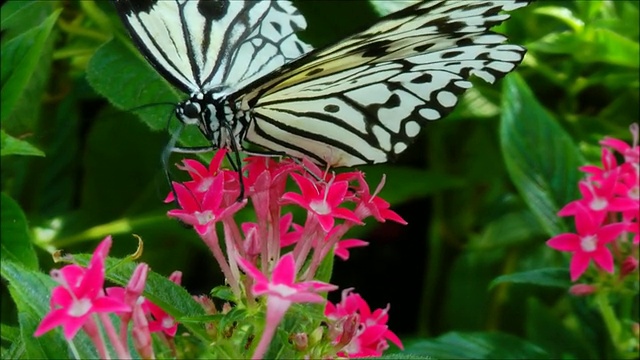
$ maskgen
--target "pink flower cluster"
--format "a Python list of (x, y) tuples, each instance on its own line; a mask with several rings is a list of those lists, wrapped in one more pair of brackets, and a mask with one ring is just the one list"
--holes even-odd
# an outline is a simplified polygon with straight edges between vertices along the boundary
[[(101, 358), (111, 358), (107, 345), (100, 333), (99, 324), (103, 327), (118, 358), (131, 358), (127, 340), (129, 323), (133, 324), (131, 332), (134, 347), (143, 358), (153, 358), (154, 354), (151, 345), (151, 332), (161, 333), (169, 340), (176, 334), (177, 326), (174, 319), (157, 306), (142, 296), (149, 267), (145, 264), (138, 265), (126, 287), (111, 287), (104, 290), (105, 272), (105, 262), (112, 243), (111, 237), (107, 237), (99, 244), (86, 268), (76, 264), (67, 265), (58, 270), (52, 270), (51, 275), (59, 285), (53, 289), (50, 302), (52, 311), (43, 318), (34, 335), (39, 336), (59, 326), (63, 327), (63, 335), (70, 342), (81, 328), (93, 342)], [(108, 314), (116, 314), (120, 319), (120, 332), (116, 331)], [(176, 272), (169, 278), (178, 285), (181, 280), (181, 274)]]
[[(609, 273), (614, 273), (615, 262), (619, 264), (621, 278), (638, 269), (638, 260), (640, 197), (639, 176), (640, 168), (640, 148), (638, 144), (638, 124), (632, 124), (631, 129), (633, 136), (633, 146), (618, 139), (608, 138), (600, 142), (602, 146), (602, 166), (588, 165), (579, 169), (587, 175), (578, 185), (583, 198), (571, 202), (559, 211), (559, 216), (574, 216), (576, 233), (565, 233), (556, 236), (547, 241), (548, 246), (557, 250), (572, 253), (570, 268), (571, 280), (575, 281), (583, 275), (592, 261), (601, 269)], [(618, 164), (616, 153), (624, 160)], [(583, 294), (585, 290), (581, 288), (579, 293)]]
[[(389, 209), (389, 204), (377, 196), (385, 180), (371, 193), (362, 173), (352, 172), (335, 175), (323, 172), (316, 165), (304, 161), (300, 164), (290, 160), (279, 162), (267, 157), (249, 157), (240, 177), (238, 172), (219, 168), (227, 152), (220, 149), (207, 167), (194, 160), (184, 160), (181, 169), (186, 170), (192, 179), (183, 183), (174, 183), (174, 191), (166, 198), (167, 203), (176, 200), (182, 208), (169, 211), (169, 215), (191, 225), (209, 247), (222, 270), (237, 302), (248, 308), (258, 309), (264, 303), (266, 316), (262, 332), (257, 329), (260, 340), (253, 351), (254, 360), (264, 357), (284, 316), (294, 303), (326, 303), (324, 325), (291, 335), (295, 350), (306, 357), (363, 356), (379, 356), (389, 347), (388, 340), (402, 348), (401, 340), (387, 328), (388, 308), (371, 311), (366, 302), (357, 294), (345, 291), (341, 302), (335, 305), (327, 302), (321, 293), (336, 290), (337, 286), (313, 279), (327, 255), (348, 259), (350, 248), (368, 245), (363, 240), (342, 238), (351, 227), (363, 224), (364, 219), (371, 217), (381, 222), (388, 220), (405, 223), (399, 215)], [(177, 331), (177, 321), (142, 296), (149, 267), (145, 264), (138, 265), (127, 286), (104, 288), (106, 258), (112, 241), (108, 236), (96, 249), (87, 268), (74, 264), (52, 271), (52, 276), (60, 285), (52, 290), (51, 312), (45, 316), (34, 335), (39, 336), (59, 326), (69, 342), (82, 328), (92, 340), (101, 358), (110, 358), (109, 349), (102, 336), (102, 327), (118, 358), (132, 358), (127, 345), (129, 334), (139, 355), (145, 358), (154, 358), (151, 332), (171, 342)], [(236, 224), (233, 215), (250, 203), (254, 206), (255, 221)], [(283, 211), (288, 204), (306, 209), (306, 219), (302, 225), (294, 223), (293, 213)], [(216, 312), (211, 298), (197, 297), (197, 301), (212, 313)], [(120, 318), (120, 332), (116, 331), (108, 314), (114, 314)], [(301, 192), (285, 192), (289, 177)], [(224, 247), (219, 242), (217, 224), (222, 224)], [(170, 279), (179, 285), (181, 275), (175, 272)], [(232, 305), (224, 304), (222, 314), (226, 314)], [(238, 200), (242, 192), (249, 198)], [(263, 303), (255, 300), (260, 297), (264, 298)]]
[[(251, 290), (250, 305), (253, 297), (266, 296), (266, 326), (252, 358), (261, 358), (267, 350), (277, 326), (292, 302), (325, 302), (318, 293), (334, 290), (337, 286), (314, 280), (317, 270), (326, 257), (335, 255), (348, 260), (350, 248), (368, 245), (363, 240), (342, 238), (352, 226), (363, 224), (364, 219), (371, 217), (381, 222), (390, 220), (405, 224), (404, 220), (389, 208), (390, 204), (377, 196), (385, 180), (371, 193), (362, 173), (357, 171), (339, 174), (324, 172), (311, 162), (287, 160), (276, 162), (273, 158), (253, 156), (246, 159), (241, 182), (238, 172), (219, 168), (227, 152), (223, 149), (217, 152), (207, 168), (195, 160), (184, 160), (181, 168), (189, 173), (191, 180), (183, 183), (173, 183), (175, 191), (165, 201), (177, 200), (181, 209), (171, 210), (168, 214), (192, 226), (210, 248), (237, 299), (243, 299), (244, 289)], [(338, 306), (342, 311), (327, 310), (330, 323), (340, 323), (349, 317), (354, 326), (341, 332), (334, 331), (334, 352), (347, 356), (380, 356), (388, 346), (387, 338), (401, 347), (399, 339), (387, 328), (387, 310), (377, 310), (372, 314), (364, 301), (358, 296), (355, 306)], [(256, 221), (236, 224), (233, 215), (251, 202)], [(287, 205), (296, 205), (307, 211), (303, 225), (294, 223), (292, 213), (285, 211)], [(223, 252), (216, 228), (217, 223), (222, 223), (225, 247)], [(286, 192), (288, 178), (299, 187), (299, 192)], [(304, 350), (306, 344), (298, 337), (297, 349)], [(238, 200), (242, 183), (246, 199)], [(337, 309), (329, 303), (326, 309)], [(249, 276), (243, 277), (239, 269)]]

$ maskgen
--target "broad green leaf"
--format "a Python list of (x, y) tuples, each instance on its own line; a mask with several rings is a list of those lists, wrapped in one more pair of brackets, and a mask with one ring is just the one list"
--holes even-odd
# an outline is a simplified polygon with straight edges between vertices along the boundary
[(540, 6), (534, 9), (534, 13), (549, 16), (553, 18), (557, 19), (563, 22), (567, 25), (571, 27), (575, 32), (582, 31), (584, 26), (584, 22), (574, 14), (570, 9), (566, 7), (556, 6)]
[(536, 236), (544, 235), (544, 231), (540, 227), (532, 213), (527, 210), (523, 211), (508, 213), (488, 224), (479, 240), (472, 245), (477, 246), (484, 249), (494, 247), (500, 247), (517, 245), (530, 240)]
[(546, 352), (537, 346), (522, 339), (512, 335), (501, 333), (485, 333), (477, 332), (473, 333), (449, 332), (435, 339), (423, 340), (416, 340), (404, 343), (405, 349), (402, 355), (416, 355), (429, 356), (436, 359), (547, 359), (551, 358)]
[(375, 190), (381, 180), (383, 175), (385, 175), (385, 184), (380, 193), (381, 197), (392, 204), (397, 204), (423, 197), (445, 190), (464, 186), (465, 180), (444, 174), (440, 172), (431, 171), (394, 165), (381, 164), (373, 166), (363, 166), (360, 168), (366, 175), (366, 179), (372, 193)]
[(585, 162), (582, 156), (570, 137), (544, 109), (538, 102), (522, 79), (515, 73), (504, 80), (503, 114), (501, 118), (500, 131), (501, 147), (510, 177), (520, 194), (549, 236), (566, 232), (566, 226), (557, 214), (560, 208), (569, 202), (578, 198), (577, 184), (581, 177), (577, 168)]
[[(525, 324), (525, 333), (528, 339), (545, 348), (552, 358), (573, 359), (579, 359), (598, 358), (597, 344), (591, 343), (583, 337), (584, 333), (581, 331), (577, 331), (575, 320), (569, 321), (565, 318), (559, 317), (556, 308), (549, 308), (538, 299), (534, 298), (530, 298), (527, 302), (526, 313), (522, 316), (526, 319)], [(599, 327), (596, 323), (589, 323), (584, 329), (588, 332)]]
[(7, 134), (4, 130), (0, 130), (0, 156), (13, 155), (40, 156), (45, 156), (44, 152), (40, 150), (26, 141), (20, 140)]
[(36, 254), (32, 245), (28, 230), (27, 220), (21, 208), (8, 194), (1, 193), (1, 227), (0, 231), (2, 240), (0, 246), (2, 250), (0, 256), (3, 261), (12, 261), (21, 264), (27, 268), (34, 270), (38, 269), (38, 260)]
[[(28, 358), (67, 358), (71, 356), (68, 350), (67, 342), (63, 337), (59, 328), (51, 331), (40, 337), (34, 337), (33, 335), (39, 323), (50, 310), (50, 293), (53, 287), (57, 285), (50, 277), (39, 272), (33, 271), (11, 261), (3, 260), (0, 267), (2, 276), (8, 283), (11, 295), (18, 309), (18, 316), (22, 337)], [(97, 354), (92, 344), (86, 335), (80, 333), (74, 340), (74, 344), (79, 355), (83, 358), (96, 358)]]
[(120, 41), (116, 39), (106, 43), (98, 49), (92, 58), (87, 69), (87, 78), (92, 87), (100, 94), (104, 96), (119, 109), (128, 109), (158, 103), (162, 105), (146, 107), (136, 111), (147, 125), (154, 130), (162, 130), (166, 129), (168, 115), (172, 115), (174, 106), (181, 100), (182, 94), (172, 87), (130, 46), (126, 46)]
[(491, 282), (490, 289), (499, 284), (508, 283), (529, 284), (561, 288), (566, 289), (571, 285), (569, 278), (569, 271), (565, 268), (546, 268), (542, 269), (539, 269), (523, 272), (504, 275), (498, 277)]
[[(177, 103), (188, 96), (174, 88), (159, 75), (146, 61), (131, 44), (126, 45), (121, 41), (114, 39), (100, 47), (96, 52), (89, 63), (87, 70), (87, 78), (92, 87), (100, 94), (107, 98), (117, 108), (125, 110), (133, 110), (148, 127), (155, 131), (166, 130), (168, 124), (177, 125), (177, 120), (174, 119), (174, 110)], [(185, 146), (207, 145), (204, 138), (193, 125), (185, 128), (180, 138)]]
[[(0, 121), (5, 121), (13, 111), (15, 106), (23, 95), (27, 87), (32, 76), (42, 64), (43, 49), (57, 19), (62, 10), (57, 10), (52, 14), (38, 26), (4, 43), (2, 47), (1, 58), (1, 78), (2, 82), (1, 97), (2, 106), (0, 110)], [(39, 103), (40, 99), (31, 99)]]

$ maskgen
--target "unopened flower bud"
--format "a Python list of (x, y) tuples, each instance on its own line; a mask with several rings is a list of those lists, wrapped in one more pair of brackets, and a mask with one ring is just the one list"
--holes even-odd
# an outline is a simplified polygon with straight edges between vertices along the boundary
[(303, 351), (307, 349), (308, 345), (308, 337), (306, 333), (295, 333), (290, 336), (289, 339), (293, 344), (297, 351)]
[(575, 284), (577, 285), (573, 285), (569, 290), (569, 293), (575, 296), (586, 296), (590, 295), (596, 291), (598, 289), (595, 286), (586, 284)]
[(311, 333), (309, 336), (308, 342), (311, 344), (315, 344), (321, 341), (324, 332), (324, 328), (321, 326), (319, 326), (312, 332)]
[(620, 277), (622, 278), (632, 273), (638, 269), (638, 259), (632, 256), (628, 256), (622, 263)]

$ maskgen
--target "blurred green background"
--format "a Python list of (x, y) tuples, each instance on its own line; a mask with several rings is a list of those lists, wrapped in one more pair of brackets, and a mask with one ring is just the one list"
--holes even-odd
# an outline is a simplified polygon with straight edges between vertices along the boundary
[[(12, 198), (24, 212), (32, 243), (39, 249), (39, 267), (46, 273), (54, 266), (49, 253), (56, 248), (75, 253), (91, 251), (99, 240), (110, 234), (114, 236), (113, 256), (123, 256), (135, 252), (137, 241), (131, 234), (141, 235), (145, 245), (142, 259), (160, 274), (183, 271), (183, 285), (193, 294), (205, 293), (223, 282), (215, 260), (193, 232), (165, 215), (172, 206), (161, 202), (169, 190), (159, 158), (175, 124), (171, 106), (161, 105), (125, 112), (140, 105), (178, 101), (186, 97), (163, 81), (134, 50), (110, 2), (10, 1), (2, 5), (2, 175), (3, 209)], [(542, 223), (504, 165), (510, 157), (501, 116), (507, 81), (492, 85), (475, 80), (476, 87), (466, 93), (459, 107), (448, 118), (427, 125), (413, 146), (395, 163), (362, 168), (373, 189), (384, 173), (387, 181), (381, 196), (409, 223), (406, 227), (390, 222), (366, 226), (346, 235), (370, 241), (370, 246), (353, 250), (347, 263), (337, 259), (332, 282), (342, 288), (354, 287), (375, 309), (391, 304), (389, 327), (404, 340), (435, 337), (450, 332), (498, 331), (516, 336), (544, 349), (549, 357), (580, 358), (608, 357), (610, 344), (598, 318), (581, 298), (567, 298), (566, 288), (504, 283), (489, 289), (490, 282), (499, 275), (554, 266), (567, 267), (568, 259), (544, 246), (554, 228)], [(599, 142), (605, 134), (629, 141), (628, 125), (639, 120), (638, 77), (638, 1), (541, 1), (512, 13), (512, 19), (495, 29), (529, 50), (517, 73), (545, 110), (553, 125), (544, 129), (550, 136), (526, 150), (547, 165), (599, 162)], [(298, 1), (293, 1), (308, 21), (308, 29), (299, 36), (315, 47), (325, 46), (374, 23), (378, 15), (368, 1)], [(577, 168), (559, 168), (559, 175), (544, 180), (563, 190), (564, 198), (555, 198), (558, 208), (577, 196)], [(2, 319), (5, 324), (16, 324), (15, 309), (3, 282), (2, 291)], [(572, 154), (549, 150), (559, 138), (571, 144)], [(203, 143), (194, 131), (185, 134), (184, 143)], [(32, 156), (38, 152), (20, 142), (17, 150), (10, 146), (16, 139), (32, 145), (47, 156)], [(554, 229), (571, 229), (572, 224), (560, 220)], [(527, 115), (516, 120), (527, 126)], [(173, 156), (171, 163), (179, 162), (181, 156)]]

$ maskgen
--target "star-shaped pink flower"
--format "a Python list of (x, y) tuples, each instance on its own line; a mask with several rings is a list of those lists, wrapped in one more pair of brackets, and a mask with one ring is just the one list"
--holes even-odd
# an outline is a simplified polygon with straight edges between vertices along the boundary
[(309, 213), (315, 216), (324, 231), (328, 232), (333, 228), (335, 218), (340, 218), (348, 220), (358, 224), (362, 224), (361, 220), (355, 215), (353, 211), (339, 207), (345, 200), (349, 185), (347, 181), (334, 181), (327, 184), (317, 184), (313, 182), (308, 178), (298, 174), (293, 173), (291, 175), (300, 188), (302, 194), (290, 192), (284, 194), (282, 198), (285, 202), (294, 203), (308, 210)]
[(94, 313), (107, 312), (121, 312), (130, 311), (130, 307), (120, 299), (105, 296), (103, 289), (105, 274), (104, 263), (111, 244), (111, 237), (106, 237), (95, 251), (89, 265), (86, 269), (78, 265), (68, 265), (58, 270), (52, 271), (52, 276), (60, 285), (53, 289), (51, 299), (51, 312), (44, 317), (35, 332), (34, 336), (40, 336), (58, 326), (62, 327), (65, 338), (70, 341)]
[(613, 273), (613, 257), (606, 244), (613, 241), (624, 231), (628, 228), (628, 224), (624, 223), (615, 223), (601, 226), (601, 220), (599, 219), (583, 205), (576, 206), (575, 221), (577, 234), (571, 233), (566, 233), (555, 236), (547, 241), (547, 245), (556, 250), (573, 253), (570, 265), (570, 272), (572, 281), (576, 281), (586, 270), (592, 260), (601, 268), (610, 273)]

